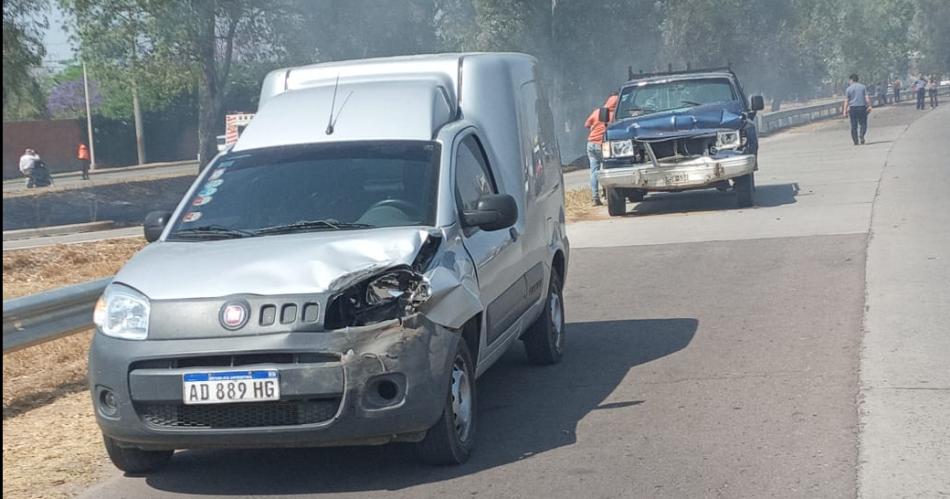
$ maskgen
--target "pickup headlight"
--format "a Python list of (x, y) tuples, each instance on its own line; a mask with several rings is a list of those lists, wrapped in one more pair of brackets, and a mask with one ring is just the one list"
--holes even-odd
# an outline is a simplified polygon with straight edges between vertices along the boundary
[(611, 157), (620, 158), (632, 157), (635, 153), (634, 145), (632, 140), (624, 140), (620, 141), (609, 141)]
[(94, 315), (94, 322), (99, 332), (107, 336), (131, 340), (143, 340), (147, 338), (150, 310), (150, 303), (148, 298), (132, 288), (118, 284), (109, 284), (95, 306)]
[(724, 131), (718, 132), (716, 148), (720, 150), (727, 149), (737, 149), (741, 144), (741, 138), (738, 130), (732, 130), (728, 131)]

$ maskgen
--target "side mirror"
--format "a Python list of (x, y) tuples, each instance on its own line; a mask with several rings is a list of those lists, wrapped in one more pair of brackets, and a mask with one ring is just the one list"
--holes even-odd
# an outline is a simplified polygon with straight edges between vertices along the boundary
[(605, 107), (601, 107), (599, 110), (598, 118), (600, 122), (607, 123), (610, 121), (610, 112), (609, 108)]
[(462, 214), (462, 224), (467, 227), (478, 227), (487, 231), (493, 231), (508, 228), (516, 223), (518, 215), (518, 209), (515, 199), (509, 195), (488, 195), (479, 199), (476, 210), (466, 211)]
[(760, 95), (756, 95), (751, 97), (751, 105), (750, 107), (752, 111), (760, 111), (764, 109), (764, 98)]
[(146, 241), (150, 243), (159, 239), (173, 212), (163, 211), (153, 211), (146, 216), (144, 224), (144, 230)]

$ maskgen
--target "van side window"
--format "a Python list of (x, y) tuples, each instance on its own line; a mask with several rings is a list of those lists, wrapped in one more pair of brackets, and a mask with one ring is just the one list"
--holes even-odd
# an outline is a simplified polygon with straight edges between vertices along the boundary
[(483, 196), (498, 193), (485, 157), (480, 146), (472, 135), (463, 139), (456, 153), (456, 195), (460, 210), (475, 210), (479, 199)]

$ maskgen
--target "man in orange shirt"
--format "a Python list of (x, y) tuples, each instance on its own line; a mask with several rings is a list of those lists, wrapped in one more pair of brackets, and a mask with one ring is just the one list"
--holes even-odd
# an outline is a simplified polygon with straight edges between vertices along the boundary
[(80, 143), (78, 148), (77, 157), (80, 163), (82, 174), (82, 180), (89, 180), (90, 158), (90, 153), (88, 147), (84, 143)]
[[(607, 123), (600, 121), (599, 116), (599, 108), (595, 108), (585, 122), (585, 128), (590, 129), (587, 141), (587, 154), (589, 159), (590, 169), (590, 184), (592, 197), (592, 201), (595, 206), (601, 206), (602, 204), (599, 193), (599, 188), (596, 175), (601, 167), (602, 159), (602, 145), (605, 139)], [(610, 118), (612, 118), (619, 101), (618, 92), (614, 91), (608, 98), (603, 107), (610, 109)]]

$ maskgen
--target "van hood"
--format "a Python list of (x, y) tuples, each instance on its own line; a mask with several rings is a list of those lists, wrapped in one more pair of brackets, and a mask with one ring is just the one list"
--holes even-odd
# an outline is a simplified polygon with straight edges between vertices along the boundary
[(737, 130), (743, 127), (745, 119), (740, 101), (710, 104), (623, 119), (610, 125), (607, 131), (607, 140), (630, 140), (654, 141), (714, 134), (723, 129)]
[(133, 287), (153, 300), (173, 300), (222, 297), (236, 294), (277, 295), (324, 293), (340, 290), (377, 272), (399, 265), (411, 265), (429, 236), (439, 235), (431, 229), (409, 227), (305, 233), (197, 242), (162, 241), (150, 244), (133, 257), (113, 280)]

